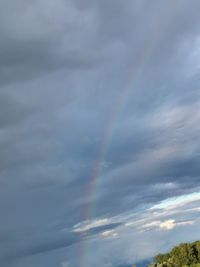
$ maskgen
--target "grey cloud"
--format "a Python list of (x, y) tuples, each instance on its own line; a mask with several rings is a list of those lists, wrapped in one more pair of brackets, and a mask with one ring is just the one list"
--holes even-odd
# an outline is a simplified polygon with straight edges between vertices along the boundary
[[(117, 231), (123, 228), (121, 221), (89, 231), (87, 240), (82, 240), (77, 236), (72, 236), (71, 231), (74, 225), (87, 219), (85, 213), (89, 206), (94, 208), (88, 218), (120, 216), (124, 212), (136, 212), (136, 217), (140, 217), (140, 212), (166, 198), (186, 194), (199, 190), (199, 84), (198, 42), (199, 34), (199, 1), (172, 1), (164, 3), (157, 1), (103, 1), (49, 1), (43, 0), (32, 3), (21, 1), (0, 1), (0, 33), (1, 37), (0, 52), (1, 61), (0, 66), (0, 176), (1, 191), (0, 198), (1, 219), (0, 236), (5, 245), (0, 257), (3, 265), (3, 254), (16, 256), (10, 266), (59, 266), (63, 261), (72, 262), (77, 260), (76, 252), (80, 245), (89, 245), (88, 266), (96, 265), (95, 260), (105, 259), (105, 253), (109, 254), (106, 262), (118, 265), (131, 259), (132, 239), (141, 240), (140, 249), (144, 246), (144, 252), (138, 256), (138, 260), (151, 256), (160, 249), (161, 244), (166, 250), (168, 245), (163, 243), (165, 234), (150, 231), (141, 235), (135, 233), (129, 238), (130, 232), (116, 238), (103, 240), (98, 234), (102, 231), (112, 229)], [(181, 240), (181, 233), (188, 241), (194, 237), (188, 230), (198, 228), (197, 224), (174, 230), (169, 246)], [(182, 221), (190, 218), (196, 218), (196, 213), (188, 213), (189, 216), (177, 214), (176, 221)], [(158, 246), (150, 248), (148, 242), (157, 233)], [(122, 254), (117, 263), (113, 256)], [(64, 234), (60, 229), (68, 229)], [(92, 190), (94, 180), (96, 188)]]
[(90, 14), (86, 11), (80, 11), (76, 9), (70, 1), (60, 1), (56, 4), (45, 0), (41, 2), (25, 3), (22, 1), (9, 3), (5, 1), (1, 1), (1, 24), (0, 33), (2, 37), (0, 48), (1, 63), (0, 67), (1, 71), (1, 83), (8, 83), (17, 80), (26, 80), (41, 75), (46, 72), (62, 68), (66, 68), (70, 71), (74, 69), (87, 69), (95, 66), (97, 58), (95, 54), (87, 49), (87, 39), (80, 39), (83, 33), (87, 36), (88, 26), (92, 25), (92, 21), (90, 21)]
[(18, 100), (13, 99), (13, 97), (6, 94), (1, 94), (0, 97), (0, 106), (1, 110), (0, 117), (0, 125), (1, 129), (7, 128), (8, 127), (14, 124), (20, 123), (26, 116), (27, 118), (28, 113), (30, 113), (29, 107), (25, 105), (22, 105), (24, 104), (17, 101)]

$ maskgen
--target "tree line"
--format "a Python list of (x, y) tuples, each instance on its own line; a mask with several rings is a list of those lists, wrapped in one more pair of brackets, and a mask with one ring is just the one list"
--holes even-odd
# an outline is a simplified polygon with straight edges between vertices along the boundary
[(169, 253), (163, 254), (159, 254), (154, 258), (155, 263), (154, 264), (150, 264), (149, 267), (185, 267), (189, 266), (196, 267), (200, 267), (200, 241), (195, 241), (197, 242), (189, 243), (182, 243), (172, 249)]

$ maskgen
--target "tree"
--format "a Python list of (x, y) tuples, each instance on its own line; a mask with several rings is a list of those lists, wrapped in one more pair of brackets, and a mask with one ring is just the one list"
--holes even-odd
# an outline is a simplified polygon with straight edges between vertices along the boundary
[(172, 249), (169, 253), (163, 254), (158, 254), (155, 258), (155, 260), (159, 267), (200, 267), (200, 241), (195, 241), (197, 242), (189, 243), (182, 243)]

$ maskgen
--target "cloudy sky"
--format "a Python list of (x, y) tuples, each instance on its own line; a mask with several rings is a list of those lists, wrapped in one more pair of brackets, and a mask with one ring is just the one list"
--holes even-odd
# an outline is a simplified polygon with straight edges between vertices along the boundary
[(200, 0), (170, 0), (166, 1), (130, 0), (0, 0), (0, 265), (6, 267), (118, 267), (148, 260), (159, 252), (165, 252), (180, 242), (193, 241), (200, 238), (200, 57)]

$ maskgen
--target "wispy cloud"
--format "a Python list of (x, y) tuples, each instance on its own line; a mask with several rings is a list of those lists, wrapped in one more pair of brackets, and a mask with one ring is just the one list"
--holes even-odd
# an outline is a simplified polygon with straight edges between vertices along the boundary
[(73, 232), (84, 232), (94, 228), (97, 228), (98, 227), (107, 225), (111, 223), (111, 219), (107, 218), (102, 218), (104, 219), (98, 219), (90, 221), (87, 221), (81, 222), (73, 226)]
[(150, 210), (162, 209), (166, 210), (165, 209), (169, 210), (171, 209), (175, 209), (190, 203), (192, 202), (199, 201), (200, 199), (200, 192), (196, 192), (189, 194), (180, 196), (167, 199), (158, 204), (157, 204), (150, 208)]

